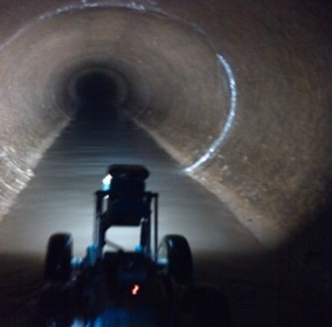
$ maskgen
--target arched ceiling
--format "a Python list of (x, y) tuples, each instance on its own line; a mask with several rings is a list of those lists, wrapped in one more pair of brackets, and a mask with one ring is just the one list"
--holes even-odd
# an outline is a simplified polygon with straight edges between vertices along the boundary
[(312, 219), (329, 202), (331, 183), (331, 167), (332, 159), (329, 142), (331, 135), (331, 39), (330, 6), (325, 2), (282, 1), (272, 5), (271, 1), (249, 2), (241, 0), (204, 2), (196, 0), (180, 1), (163, 0), (159, 1), (31, 1), (0, 1), (0, 115), (0, 170), (2, 174), (0, 186), (0, 206), (3, 213), (20, 189), (26, 184), (39, 157), (77, 110), (85, 89), (98, 80), (114, 93), (109, 100), (113, 107), (119, 107), (145, 129), (182, 164), (184, 172), (191, 174), (229, 205), (241, 221), (263, 241), (279, 240)]

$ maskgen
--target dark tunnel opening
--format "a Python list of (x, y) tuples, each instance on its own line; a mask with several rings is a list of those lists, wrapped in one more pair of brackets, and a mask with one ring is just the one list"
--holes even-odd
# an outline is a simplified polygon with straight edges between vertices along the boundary
[(98, 72), (94, 72), (82, 77), (77, 83), (77, 94), (81, 101), (83, 107), (90, 107), (92, 108), (97, 107), (101, 109), (108, 108), (113, 109), (116, 105), (117, 100), (118, 96), (118, 86), (115, 81), (105, 74)]
[(70, 104), (76, 112), (75, 120), (82, 120), (91, 119), (96, 120), (118, 120), (120, 110), (127, 104), (130, 91), (130, 82), (120, 73), (108, 68), (99, 67), (95, 68), (93, 67), (86, 70), (81, 71), (72, 78), (69, 84), (69, 96), (71, 100)]

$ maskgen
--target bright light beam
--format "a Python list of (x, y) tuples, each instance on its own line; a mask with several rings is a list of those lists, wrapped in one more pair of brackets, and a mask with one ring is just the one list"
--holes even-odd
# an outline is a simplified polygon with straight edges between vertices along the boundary
[(225, 71), (227, 75), (229, 83), (229, 88), (231, 93), (229, 113), (225, 124), (223, 127), (222, 131), (218, 138), (214, 140), (214, 141), (204, 155), (203, 155), (195, 162), (190, 166), (185, 168), (184, 172), (188, 173), (192, 172), (198, 168), (204, 163), (209, 160), (210, 160), (214, 157), (216, 153), (225, 142), (229, 134), (234, 123), (236, 113), (237, 95), (237, 88), (235, 79), (231, 68), (228, 62), (224, 58), (224, 57), (217, 53), (217, 58)]

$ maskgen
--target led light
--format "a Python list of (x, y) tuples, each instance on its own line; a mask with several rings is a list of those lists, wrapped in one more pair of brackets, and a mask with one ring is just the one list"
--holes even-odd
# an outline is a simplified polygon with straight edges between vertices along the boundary
[(140, 286), (137, 284), (136, 283), (133, 287), (131, 292), (133, 296), (134, 296), (138, 295), (139, 289), (140, 291)]
[(111, 187), (112, 176), (109, 174), (105, 176), (102, 181), (102, 185), (103, 191), (109, 191)]

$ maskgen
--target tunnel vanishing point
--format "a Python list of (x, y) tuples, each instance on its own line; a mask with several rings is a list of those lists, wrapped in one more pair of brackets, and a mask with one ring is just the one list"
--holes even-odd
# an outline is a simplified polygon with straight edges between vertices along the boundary
[(153, 136), (183, 167), (183, 173), (189, 173), (218, 196), (264, 244), (279, 242), (315, 220), (331, 201), (332, 161), (331, 143), (332, 135), (332, 32), (331, 5), (326, 1), (281, 0), (277, 1), (213, 0), (209, 1), (191, 0), (136, 0), (73, 1), (67, 0), (0, 0), (0, 214), (4, 214), (20, 190), (26, 185), (43, 153), (74, 115), (87, 93), (93, 97), (93, 88), (104, 88), (111, 108), (120, 110)]

